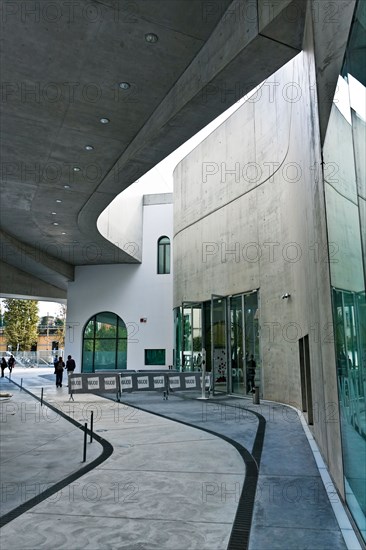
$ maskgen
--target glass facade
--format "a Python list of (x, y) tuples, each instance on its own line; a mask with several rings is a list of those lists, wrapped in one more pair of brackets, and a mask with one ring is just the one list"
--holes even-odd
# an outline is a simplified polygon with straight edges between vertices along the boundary
[(122, 319), (115, 314), (110, 312), (103, 312), (92, 317), (87, 323), (84, 329), (83, 336), (83, 345), (82, 372), (94, 372), (100, 370), (127, 369), (127, 329), (125, 324)]
[(206, 350), (206, 371), (213, 373), (214, 392), (227, 392), (242, 395), (248, 395), (260, 378), (259, 327), (259, 316), (258, 291), (249, 293), (226, 297), (213, 295), (210, 300), (202, 303), (185, 302), (182, 307), (175, 310), (175, 366), (177, 370), (183, 371), (200, 370), (202, 361), (202, 350)]
[(359, 2), (352, 27), (342, 72), (339, 78), (337, 91), (332, 108), (323, 150), (325, 191), (329, 249), (329, 260), (332, 290), (334, 335), (339, 399), (344, 475), (346, 502), (365, 540), (366, 536), (365, 516), (366, 510), (366, 316), (365, 289), (366, 187), (365, 139), (366, 135), (366, 66), (364, 61), (366, 56), (366, 11), (364, 2)]

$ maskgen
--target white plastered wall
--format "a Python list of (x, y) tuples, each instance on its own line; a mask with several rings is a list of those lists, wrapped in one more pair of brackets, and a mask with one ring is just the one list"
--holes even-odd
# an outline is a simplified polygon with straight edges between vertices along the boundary
[[(172, 363), (173, 336), (172, 309), (172, 275), (157, 275), (157, 241), (163, 234), (172, 239), (172, 204), (151, 204), (143, 207), (142, 254), (142, 264), (133, 264), (85, 266), (75, 267), (75, 281), (69, 284), (68, 290), (67, 329), (65, 345), (65, 355), (71, 354), (75, 358), (78, 372), (80, 371), (82, 359), (82, 336), (85, 325), (90, 318), (97, 313), (104, 311), (112, 312), (120, 316), (128, 326), (127, 369), (144, 369), (144, 349), (166, 349), (166, 366)], [(147, 320), (143, 323), (139, 322), (142, 318)]]

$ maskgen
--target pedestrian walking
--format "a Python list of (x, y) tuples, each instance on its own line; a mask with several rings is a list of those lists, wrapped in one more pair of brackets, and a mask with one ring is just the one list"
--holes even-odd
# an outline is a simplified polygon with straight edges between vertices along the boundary
[(11, 354), (9, 359), (8, 360), (8, 366), (10, 373), (11, 374), (15, 364), (15, 359), (13, 355)]
[(4, 373), (5, 369), (9, 366), (8, 365), (5, 357), (2, 357), (0, 366), (1, 368), (1, 377), (4, 377)]
[(254, 390), (255, 382), (255, 378), (256, 362), (255, 362), (253, 354), (250, 356), (250, 360), (247, 363), (247, 393), (255, 391)]
[(62, 387), (62, 385), (63, 371), (65, 367), (65, 363), (63, 361), (62, 357), (60, 356), (57, 363), (55, 365), (55, 372), (54, 372), (56, 375), (56, 387)]
[(71, 355), (68, 355), (68, 357), (66, 363), (66, 368), (68, 376), (68, 388), (70, 385), (70, 376), (73, 372), (75, 370), (76, 366), (75, 360), (73, 359)]

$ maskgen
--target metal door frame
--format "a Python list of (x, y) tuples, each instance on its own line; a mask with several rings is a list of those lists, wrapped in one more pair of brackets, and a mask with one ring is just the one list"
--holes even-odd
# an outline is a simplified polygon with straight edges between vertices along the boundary
[(211, 294), (211, 306), (210, 310), (211, 332), (211, 359), (212, 381), (212, 394), (215, 395), (215, 381), (214, 358), (214, 343), (213, 326), (214, 328), (213, 319), (213, 310), (214, 300), (224, 300), (224, 311), (225, 333), (225, 343), (226, 365), (226, 392), (219, 392), (229, 394), (229, 380), (228, 357), (228, 313), (227, 309), (228, 305), (228, 296), (224, 296), (215, 294)]

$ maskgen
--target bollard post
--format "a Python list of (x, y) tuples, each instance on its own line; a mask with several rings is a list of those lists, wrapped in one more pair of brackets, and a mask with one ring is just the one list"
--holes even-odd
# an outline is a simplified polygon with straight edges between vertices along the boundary
[(22, 391), (23, 385), (23, 378), (21, 378), (20, 391)]
[(43, 394), (44, 390), (42, 386), (41, 393), (41, 406), (43, 406)]
[(259, 386), (255, 386), (254, 388), (253, 397), (253, 404), (260, 404), (260, 400), (259, 391), (260, 390)]
[(83, 462), (86, 462), (86, 456), (87, 438), (87, 423), (85, 423), (84, 426), (84, 440), (83, 457)]
[(90, 443), (92, 443), (93, 439), (93, 411), (91, 411), (91, 416), (90, 433)]

